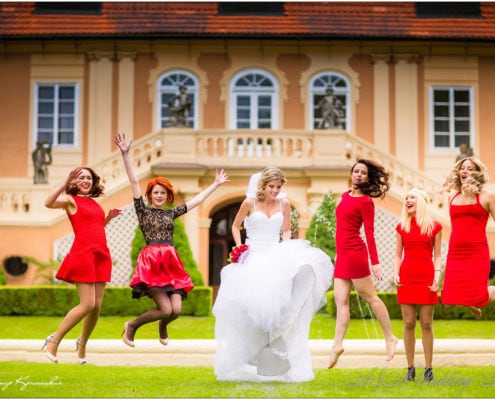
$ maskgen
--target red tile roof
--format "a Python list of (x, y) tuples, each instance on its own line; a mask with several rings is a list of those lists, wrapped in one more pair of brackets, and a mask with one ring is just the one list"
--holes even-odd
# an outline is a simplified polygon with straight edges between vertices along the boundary
[(495, 2), (480, 2), (482, 18), (416, 18), (414, 2), (285, 2), (285, 16), (218, 16), (216, 2), (103, 2), (100, 15), (72, 15), (34, 14), (35, 2), (0, 2), (0, 38), (5, 39), (41, 38), (52, 39), (67, 37), (89, 38), (94, 37), (104, 38), (197, 37), (281, 37), (405, 39), (495, 40)]

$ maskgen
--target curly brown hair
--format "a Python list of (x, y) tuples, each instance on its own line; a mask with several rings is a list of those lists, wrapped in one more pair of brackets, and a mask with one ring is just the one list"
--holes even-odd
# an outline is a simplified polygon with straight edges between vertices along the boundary
[(386, 194), (390, 188), (389, 178), (389, 174), (382, 165), (374, 161), (367, 159), (358, 159), (351, 168), (351, 174), (357, 164), (363, 164), (367, 166), (368, 170), (368, 181), (361, 183), (358, 187), (364, 194), (369, 196), (373, 198), (384, 198)]
[[(96, 174), (94, 170), (89, 167), (80, 167), (80, 169), (87, 170), (91, 174), (92, 178), (92, 185), (89, 197), (98, 197), (104, 195), (104, 186), (100, 184), (100, 176)], [(65, 191), (66, 193), (72, 195), (78, 195), (79, 191), (78, 186), (72, 183), (70, 183), (66, 186)]]
[[(486, 166), (478, 159), (474, 157), (466, 157), (456, 162), (453, 168), (447, 177), (444, 183), (442, 192), (446, 191), (448, 192), (453, 190), (456, 191), (461, 192), (467, 195), (472, 195), (480, 193), (489, 179), (489, 177)], [(461, 183), (460, 172), (461, 166), (467, 161), (471, 161), (476, 168), (476, 172), (470, 175), (468, 179), (463, 183)]]

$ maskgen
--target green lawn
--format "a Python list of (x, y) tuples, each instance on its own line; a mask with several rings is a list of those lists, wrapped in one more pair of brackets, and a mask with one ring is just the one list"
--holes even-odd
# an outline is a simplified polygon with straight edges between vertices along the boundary
[[(434, 368), (435, 380), (430, 384), (423, 382), (420, 372), (416, 382), (403, 381), (405, 368), (339, 369), (315, 369), (315, 380), (303, 383), (274, 383), (218, 382), (211, 367), (161, 367), (103, 366), (70, 364), (0, 362), (0, 398), (324, 398), (492, 398), (495, 388), (494, 367), (459, 367), (439, 366)], [(41, 340), (55, 330), (61, 321), (61, 317), (0, 317), (0, 339), (15, 338)], [(436, 338), (495, 338), (495, 321), (455, 320), (439, 320), (434, 322)], [(198, 338), (214, 339), (214, 317), (181, 317), (170, 325), (169, 336), (179, 339)], [(381, 331), (376, 321), (352, 319), (346, 339), (381, 338)], [(92, 338), (107, 339), (112, 338), (119, 339), (123, 323), (131, 317), (102, 317)], [(313, 320), (310, 335), (312, 339), (333, 339), (335, 320), (326, 314), (317, 314)], [(155, 339), (157, 335), (157, 324), (148, 324), (138, 331), (137, 339)], [(395, 335), (402, 337), (402, 320), (392, 320)], [(66, 338), (76, 338), (81, 330), (77, 326)]]
[(238, 382), (217, 382), (212, 368), (204, 367), (131, 367), (127, 366), (111, 367), (102, 367), (89, 365), (82, 367), (76, 364), (48, 364), (14, 362), (0, 363), (0, 397), (19, 398), (427, 398), (492, 398), (494, 391), (495, 379), (493, 367), (459, 367), (455, 368), (441, 367), (435, 368), (435, 381), (426, 384), (421, 378), (414, 382), (404, 382), (404, 369), (316, 369), (314, 381), (301, 383), (260, 383)]
[[(63, 317), (46, 317), (0, 316), (0, 339), (14, 338), (25, 339), (38, 339), (46, 337), (55, 330)], [(495, 321), (481, 320), (436, 320), (433, 325), (436, 338), (466, 338), (495, 339)], [(200, 317), (182, 316), (171, 324), (169, 330), (170, 337), (181, 339), (214, 339), (214, 317)], [(369, 319), (352, 319), (346, 337), (348, 339), (374, 339), (383, 337), (378, 321)], [(135, 316), (120, 317), (102, 317), (98, 323), (92, 338), (106, 339), (119, 338), (125, 321)], [(330, 317), (326, 314), (317, 314), (314, 318), (311, 326), (310, 339), (333, 339), (335, 324), (335, 319)], [(155, 339), (157, 335), (157, 324), (148, 324), (139, 329), (136, 339)], [(393, 331), (398, 337), (402, 337), (402, 320), (392, 320)], [(78, 326), (68, 334), (66, 338), (77, 338), (80, 332), (80, 327)], [(418, 321), (417, 326), (418, 333), (420, 332)]]

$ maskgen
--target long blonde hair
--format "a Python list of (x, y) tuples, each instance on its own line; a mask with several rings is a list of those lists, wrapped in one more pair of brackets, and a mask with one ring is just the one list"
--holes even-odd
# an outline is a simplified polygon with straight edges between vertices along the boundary
[[(478, 194), (483, 190), (484, 186), (489, 180), (489, 178), (486, 166), (478, 159), (473, 157), (465, 157), (457, 162), (448, 176), (443, 186), (443, 191), (449, 192), (453, 190), (464, 194), (470, 196)], [(475, 166), (477, 171), (469, 176), (465, 183), (461, 183), (460, 172), (461, 166), (467, 161), (471, 161)]]
[(282, 185), (286, 183), (286, 179), (284, 174), (280, 168), (274, 166), (270, 166), (265, 168), (262, 172), (258, 183), (256, 195), (256, 199), (259, 201), (264, 201), (266, 197), (266, 193), (265, 189), (267, 184), (271, 181), (276, 180), (280, 180), (282, 183)]
[[(420, 229), (421, 234), (431, 236), (433, 229), (433, 220), (429, 213), (428, 206), (430, 199), (427, 193), (417, 188), (413, 188), (406, 193), (405, 200), (409, 196), (416, 196), (416, 214), (415, 216), (416, 222)], [(404, 201), (401, 212), (401, 216), (400, 225), (403, 231), (408, 232), (410, 231), (412, 216), (408, 214), (406, 202), (404, 199)]]

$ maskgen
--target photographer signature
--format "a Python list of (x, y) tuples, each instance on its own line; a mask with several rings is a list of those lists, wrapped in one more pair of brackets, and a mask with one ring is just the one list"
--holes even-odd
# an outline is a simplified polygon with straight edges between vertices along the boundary
[(5, 391), (11, 387), (18, 387), (21, 392), (31, 386), (41, 387), (39, 386), (55, 386), (63, 384), (58, 376), (53, 377), (51, 380), (43, 382), (31, 381), (29, 375), (27, 376), (22, 376), (14, 380), (5, 382), (0, 382), (0, 387), (1, 391)]

